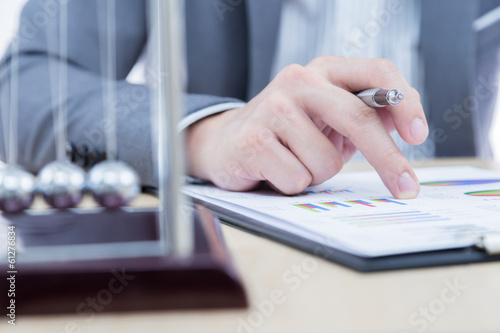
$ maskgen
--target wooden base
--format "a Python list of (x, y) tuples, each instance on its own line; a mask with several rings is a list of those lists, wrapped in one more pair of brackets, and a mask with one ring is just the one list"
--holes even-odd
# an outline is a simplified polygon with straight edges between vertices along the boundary
[[(18, 253), (16, 260), (15, 289), (16, 314), (75, 313), (87, 317), (99, 312), (110, 311), (245, 307), (247, 303), (243, 286), (233, 266), (222, 239), (218, 222), (207, 209), (197, 206), (194, 221), (195, 250), (191, 255), (184, 257), (150, 255), (135, 257), (83, 259), (81, 252), (75, 260), (52, 261), (50, 257), (23, 263), (23, 256), (44, 246), (71, 244), (121, 244), (132, 241), (151, 241), (158, 240), (156, 220), (158, 214), (157, 210), (141, 211), (107, 210), (90, 213), (78, 213), (67, 211), (58, 211), (48, 215), (28, 215), (2, 216), (7, 224), (16, 226), (17, 245), (22, 243), (26, 253)], [(8, 279), (10, 270), (3, 259), (0, 267), (1, 295), (6, 295), (10, 285)], [(1, 297), (0, 305), (5, 309), (9, 305), (10, 297)]]

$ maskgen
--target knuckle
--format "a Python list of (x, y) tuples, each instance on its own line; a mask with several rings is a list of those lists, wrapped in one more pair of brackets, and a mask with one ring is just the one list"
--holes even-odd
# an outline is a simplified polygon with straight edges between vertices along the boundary
[(312, 180), (312, 175), (305, 171), (304, 172), (300, 172), (296, 174), (294, 178), (293, 176), (293, 180), (282, 186), (284, 187), (280, 189), (284, 194), (291, 195), (297, 194), (303, 192), (305, 188), (309, 186), (311, 184)]
[(321, 68), (334, 62), (339, 58), (334, 56), (328, 55), (323, 55), (315, 58), (309, 62), (308, 66), (319, 67)]
[(270, 127), (277, 131), (284, 130), (285, 127), (289, 126), (293, 121), (294, 116), (293, 113), (293, 109), (283, 104), (275, 106), (272, 110), (269, 115), (268, 121), (270, 125)]
[(244, 171), (244, 169), (239, 161), (235, 159), (232, 159), (227, 162), (225, 170), (234, 178), (239, 178), (243, 175)]
[(246, 160), (256, 158), (259, 151), (258, 146), (258, 135), (256, 130), (250, 126), (242, 126), (239, 130), (235, 135), (233, 141), (234, 146), (236, 150), (237, 156), (241, 157)]
[(387, 147), (380, 156), (380, 157), (388, 170), (391, 167), (398, 166), (402, 166), (407, 164), (407, 162), (406, 158), (405, 158), (397, 147), (393, 145)]
[(276, 136), (274, 132), (271, 129), (267, 128), (262, 128), (258, 131), (257, 136), (257, 143), (260, 148), (261, 146), (261, 150), (267, 150), (269, 149), (269, 145), (275, 140), (276, 140)]
[(399, 74), (400, 73), (399, 69), (396, 64), (389, 60), (385, 59), (375, 59), (372, 68), (374, 76), (375, 75), (383, 77), (391, 77)]
[(262, 124), (269, 127), (278, 132), (282, 130), (292, 122), (295, 117), (295, 112), (296, 108), (292, 104), (288, 98), (286, 98), (279, 93), (276, 93), (269, 96), (260, 103), (258, 107), (260, 113), (253, 115), (259, 118)]
[(341, 60), (342, 61), (346, 59), (343, 57), (336, 56), (330, 55), (324, 55), (317, 57), (310, 61), (307, 65), (307, 67), (311, 66), (313, 67), (317, 67), (321, 68), (328, 67), (334, 64), (338, 64)]
[(419, 102), (421, 102), (421, 98), (420, 94), (415, 88), (411, 87), (408, 92), (407, 94), (409, 95), (408, 97), (413, 100), (415, 100)]
[(334, 176), (336, 174), (343, 168), (344, 164), (343, 158), (341, 154), (340, 153), (339, 157), (331, 159), (328, 164), (328, 172), (329, 170), (328, 178), (330, 178)]
[(288, 99), (281, 93), (275, 93), (270, 95), (261, 102), (259, 106), (259, 110), (265, 114), (263, 115), (267, 118), (271, 114), (279, 115), (284, 114), (290, 109)]
[(269, 129), (265, 128), (258, 129), (245, 129), (240, 131), (237, 135), (235, 141), (235, 145), (241, 153), (242, 157), (247, 156), (252, 156), (256, 157), (258, 153), (266, 149), (269, 140), (273, 139), (273, 133)]
[(308, 70), (304, 67), (300, 65), (296, 64), (292, 64), (287, 66), (282, 70), (280, 72), (277, 77), (280, 81), (286, 84), (293, 84), (299, 82), (309, 82), (311, 75)]
[(320, 184), (336, 175), (340, 171), (344, 165), (343, 157), (340, 153), (337, 157), (333, 157), (328, 159), (325, 164), (322, 170), (314, 174), (312, 179), (311, 184), (314, 185)]
[(346, 129), (349, 134), (358, 132), (361, 130), (365, 130), (379, 123), (380, 119), (375, 111), (369, 107), (365, 106), (360, 106), (352, 110), (349, 110), (347, 114), (347, 120)]

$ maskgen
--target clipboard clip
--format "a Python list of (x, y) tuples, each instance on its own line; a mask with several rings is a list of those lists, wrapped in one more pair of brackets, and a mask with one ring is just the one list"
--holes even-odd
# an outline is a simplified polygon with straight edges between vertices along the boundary
[(496, 255), (500, 254), (500, 233), (494, 233), (490, 234), (486, 234), (479, 237), (476, 241), (475, 245), (480, 249), (484, 250), (487, 254), (492, 255)]

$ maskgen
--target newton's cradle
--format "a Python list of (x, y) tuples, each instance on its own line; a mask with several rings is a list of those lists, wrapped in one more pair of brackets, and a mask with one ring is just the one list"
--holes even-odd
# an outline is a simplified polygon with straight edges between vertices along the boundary
[[(181, 194), (182, 176), (184, 169), (183, 138), (175, 132), (182, 106), (181, 76), (182, 60), (182, 2), (175, 0), (152, 0), (149, 7), (151, 40), (160, 41), (152, 46), (152, 57), (160, 80), (154, 96), (152, 126), (156, 126), (156, 150), (158, 154), (159, 208), (134, 208), (127, 205), (141, 192), (138, 174), (127, 164), (117, 159), (117, 143), (115, 109), (115, 22), (116, 0), (97, 1), (101, 27), (100, 45), (105, 45), (104, 55), (103, 101), (107, 125), (106, 138), (106, 160), (98, 163), (87, 172), (67, 159), (67, 60), (50, 64), (52, 90), (57, 92), (52, 98), (58, 101), (53, 111), (54, 132), (56, 140), (56, 160), (43, 167), (36, 177), (17, 165), (17, 101), (19, 97), (19, 43), (15, 38), (11, 45), (10, 83), (10, 108), (2, 114), (7, 152), (7, 163), (0, 171), (0, 209), (3, 213), (0, 219), (0, 244), (7, 239), (7, 230), (14, 230), (16, 253), (13, 262), (1, 257), (0, 269), (1, 291), (8, 290), (8, 277), (15, 275), (17, 315), (66, 312), (77, 314), (83, 301), (89, 297), (94, 297), (109, 285), (111, 280), (121, 276), (129, 279), (123, 289), (113, 294), (113, 301), (102, 306), (102, 311), (237, 307), (246, 307), (246, 297), (239, 277), (231, 262), (216, 219), (205, 207), (191, 205)], [(59, 52), (61, 59), (67, 59), (67, 33), (69, 3), (59, 5), (59, 15), (47, 26), (48, 48)], [(77, 208), (85, 193), (90, 192), (100, 207), (91, 209)], [(52, 210), (30, 210), (35, 193), (40, 193)], [(0, 306), (9, 306), (9, 298), (1, 297)]]

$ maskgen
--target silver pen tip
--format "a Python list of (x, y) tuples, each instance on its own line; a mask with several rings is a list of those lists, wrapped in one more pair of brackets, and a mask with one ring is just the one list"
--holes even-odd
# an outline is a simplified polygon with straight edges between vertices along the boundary
[(400, 103), (404, 98), (404, 96), (400, 91), (396, 89), (392, 89), (386, 94), (387, 102), (391, 105), (396, 105)]

